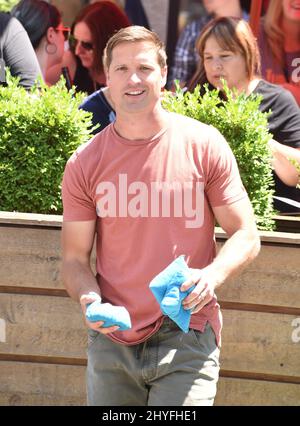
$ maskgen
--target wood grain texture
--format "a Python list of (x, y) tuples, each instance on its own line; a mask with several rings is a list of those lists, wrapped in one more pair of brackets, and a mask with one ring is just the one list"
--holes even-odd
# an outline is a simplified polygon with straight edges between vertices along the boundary
[[(0, 228), (0, 287), (18, 287), (51, 289), (64, 289), (61, 277), (61, 230), (56, 228), (38, 227), (10, 227), (4, 226)], [(90, 263), (95, 271), (95, 250)]]
[[(31, 357), (33, 356), (70, 358), (77, 359), (86, 359), (87, 334), (80, 306), (68, 298), (39, 296), (2, 294), (0, 298), (0, 316), (6, 323), (6, 343), (0, 343), (0, 354), (13, 354)], [(223, 310), (224, 324), (222, 340), (221, 363), (222, 369), (248, 372), (300, 377), (300, 365), (299, 361), (300, 345), (292, 341), (292, 334), (294, 330), (292, 323), (294, 317), (289, 315), (229, 310)]]
[[(0, 405), (85, 405), (85, 372), (87, 337), (86, 328), (80, 307), (66, 295), (60, 276), (61, 260), (60, 240), (62, 217), (13, 213), (6, 213), (0, 220), (0, 318), (5, 327), (1, 334), (0, 349)], [(224, 317), (223, 344), (221, 354), (221, 375), (216, 405), (300, 405), (300, 344), (292, 341), (293, 326), (291, 321), (300, 316), (300, 269), (299, 262), (300, 237), (292, 234), (261, 233), (263, 243), (259, 257), (239, 276), (226, 283), (217, 291)], [(219, 247), (227, 239), (223, 232), (217, 234)], [(96, 262), (93, 254), (92, 265)]]
[(86, 358), (85, 350), (87, 339), (86, 330), (80, 306), (69, 298), (42, 296), (16, 295), (3, 294), (0, 297), (0, 317), (6, 321), (6, 343), (0, 343), (0, 353), (30, 355), (37, 355), (53, 357)]
[(218, 406), (294, 406), (299, 406), (300, 400), (300, 385), (253, 380), (242, 379), (220, 378), (218, 386), (218, 391), (215, 400), (215, 405)]
[[(61, 277), (60, 229), (38, 229), (2, 227), (0, 234), (0, 287), (7, 292), (10, 287), (20, 287), (55, 290), (64, 290)], [(300, 286), (300, 269), (299, 264), (300, 246), (290, 247), (273, 246), (263, 245), (259, 256), (243, 273), (225, 283), (217, 292), (219, 300), (231, 302), (273, 305), (300, 308), (299, 290)], [(95, 265), (95, 253), (91, 263)]]
[(273, 314), (242, 311), (223, 310), (224, 326), (222, 336), (221, 363), (221, 368), (227, 370), (234, 370), (254, 373), (280, 375), (295, 377), (300, 378), (300, 343), (293, 343), (292, 336), (294, 329), (292, 325), (293, 316), (281, 314)]
[(86, 405), (85, 388), (85, 367), (44, 364), (13, 362), (0, 361), (0, 372), (1, 376), (0, 385), (0, 405), (69, 405)]
[[(59, 406), (86, 405), (85, 382), (85, 368), (81, 367), (28, 363), (13, 363), (0, 361), (0, 370), (1, 374), (0, 389), (0, 406), (8, 405), (27, 406), (36, 406), (40, 405)], [(219, 381), (217, 395), (215, 401), (215, 405), (233, 406), (243, 405), (241, 406), (274, 406), (278, 405), (287, 406), (298, 406), (300, 399), (300, 385), (289, 384), (254, 380), (226, 378), (221, 377)]]
[(229, 280), (217, 290), (218, 300), (248, 303), (292, 307), (300, 308), (300, 299), (299, 295), (300, 283), (300, 247), (286, 247), (262, 245), (261, 251), (258, 257), (239, 275)]

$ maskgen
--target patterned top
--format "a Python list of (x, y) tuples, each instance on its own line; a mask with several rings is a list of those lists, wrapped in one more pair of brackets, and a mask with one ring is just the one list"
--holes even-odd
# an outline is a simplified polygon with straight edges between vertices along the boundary
[(199, 60), (199, 56), (195, 49), (196, 41), (201, 31), (211, 18), (211, 16), (203, 16), (198, 19), (192, 22), (185, 27), (180, 36), (177, 42), (174, 55), (174, 64), (171, 70), (169, 78), (169, 84), (172, 84), (174, 80), (179, 80), (180, 82), (187, 83), (192, 77), (196, 69), (197, 64)]

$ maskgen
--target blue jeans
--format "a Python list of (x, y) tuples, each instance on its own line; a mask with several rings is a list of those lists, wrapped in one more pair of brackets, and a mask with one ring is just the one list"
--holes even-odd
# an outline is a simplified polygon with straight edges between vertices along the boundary
[(216, 343), (215, 335), (208, 322), (203, 333), (192, 329), (187, 333), (182, 332), (172, 320), (166, 318), (160, 329), (146, 341), (138, 345), (126, 346), (115, 343), (104, 335), (89, 329), (88, 359), (87, 374), (87, 391), (88, 405), (99, 406), (190, 406), (213, 405), (219, 374), (219, 349)]

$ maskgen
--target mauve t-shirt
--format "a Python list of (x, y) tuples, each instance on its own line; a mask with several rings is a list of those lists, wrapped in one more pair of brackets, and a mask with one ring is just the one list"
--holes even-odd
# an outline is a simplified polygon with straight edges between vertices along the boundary
[[(64, 221), (97, 221), (97, 278), (103, 300), (112, 304), (126, 307), (131, 316), (132, 328), (126, 331), (118, 331), (108, 336), (113, 340), (128, 345), (137, 344), (145, 340), (159, 328), (163, 320), (162, 312), (149, 287), (150, 281), (173, 260), (183, 253), (190, 268), (203, 268), (212, 262), (216, 254), (214, 231), (215, 222), (212, 207), (231, 204), (247, 196), (241, 181), (235, 159), (226, 141), (215, 128), (178, 114), (169, 113), (168, 125), (150, 140), (128, 140), (118, 136), (112, 123), (75, 152), (69, 160), (65, 170), (62, 187), (64, 211)], [(190, 327), (202, 331), (208, 321), (214, 330), (218, 344), (222, 325), (222, 318), (216, 296), (202, 310), (192, 315)]]

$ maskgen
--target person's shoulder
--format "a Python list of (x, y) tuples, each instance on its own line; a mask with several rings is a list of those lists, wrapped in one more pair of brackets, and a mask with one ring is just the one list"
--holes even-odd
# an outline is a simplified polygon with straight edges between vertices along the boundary
[(92, 136), (90, 140), (80, 145), (75, 151), (70, 158), (69, 161), (74, 161), (78, 160), (83, 161), (89, 158), (97, 159), (98, 154), (101, 154), (101, 146), (106, 139), (111, 135), (111, 128), (110, 130), (111, 125), (105, 127), (102, 131), (93, 136)]
[(25, 32), (25, 30), (23, 26), (19, 20), (13, 16), (8, 13), (5, 13), (1, 12), (0, 15), (1, 32), (0, 36), (6, 32), (18, 32), (22, 31)]
[(100, 98), (100, 95), (101, 89), (92, 93), (85, 98), (84, 99), (80, 105), (80, 109), (81, 108), (85, 109), (84, 108), (89, 105), (94, 104), (98, 102)]
[(288, 90), (281, 86), (280, 85), (271, 83), (265, 80), (261, 80), (258, 85), (256, 93), (260, 94), (262, 95), (264, 99), (268, 99), (272, 100), (272, 103), (279, 103), (280, 105), (285, 104), (294, 104), (295, 100), (293, 96)]

